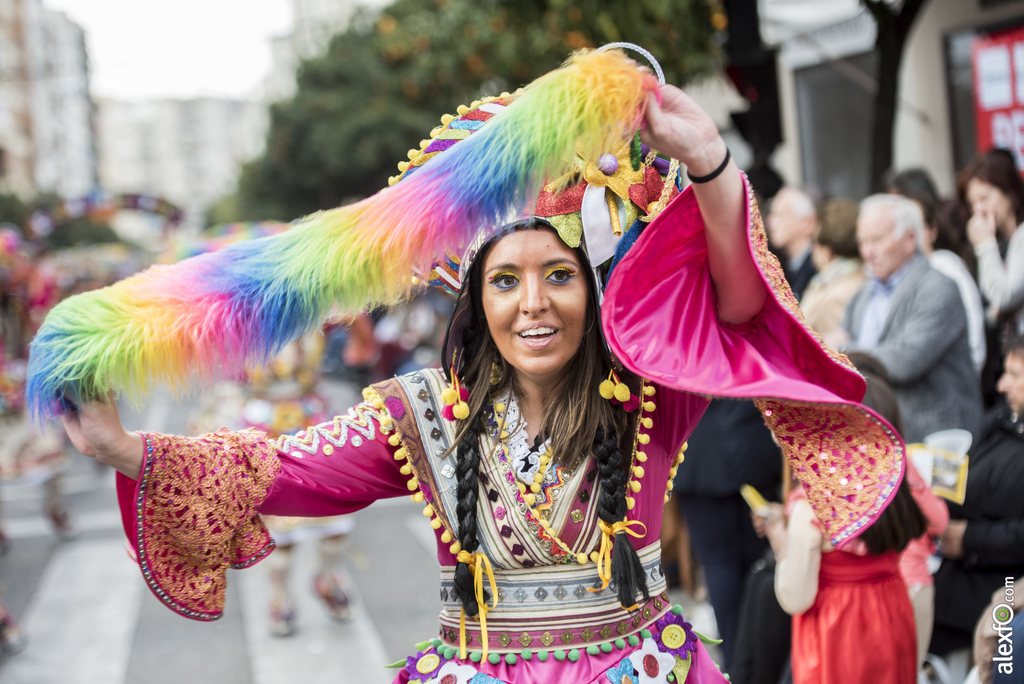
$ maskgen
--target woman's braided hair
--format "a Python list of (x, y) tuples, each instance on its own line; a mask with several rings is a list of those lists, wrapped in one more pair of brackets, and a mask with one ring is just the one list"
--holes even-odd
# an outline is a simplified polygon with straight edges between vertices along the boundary
[[(450, 451), (456, 458), (458, 543), (462, 550), (472, 553), (479, 547), (477, 515), (479, 497), (480, 437), (484, 432), (492, 394), (516, 393), (514, 376), (492, 342), (483, 310), (481, 293), (482, 267), (487, 251), (486, 245), (476, 257), (470, 271), (470, 293), (474, 317), (462, 334), (465, 365), (463, 384), (469, 391), (469, 417), (460, 423), (455, 447)], [(602, 399), (597, 389), (607, 370), (596, 306), (592, 295), (587, 307), (588, 325), (581, 347), (566, 375), (574, 383), (564, 388), (554, 400), (572, 400), (574, 411), (581, 413), (579, 428), (593, 436), (590, 451), (594, 456), (601, 480), (598, 508), (599, 518), (608, 526), (624, 520), (628, 511), (625, 500), (628, 465), (620, 446), (620, 435), (631, 435), (633, 426), (627, 414)], [(627, 607), (635, 606), (637, 593), (650, 598), (643, 567), (627, 535), (615, 536), (612, 561), (612, 581), (621, 604)], [(468, 563), (458, 562), (453, 585), (467, 615), (477, 615), (479, 608), (474, 591), (474, 581)], [(562, 454), (562, 464), (578, 465), (586, 455), (588, 449), (578, 448), (579, 454)], [(492, 387), (491, 369), (494, 364), (503, 370), (500, 383)], [(543, 426), (546, 433), (553, 421), (547, 420)], [(589, 263), (581, 252), (582, 264)]]

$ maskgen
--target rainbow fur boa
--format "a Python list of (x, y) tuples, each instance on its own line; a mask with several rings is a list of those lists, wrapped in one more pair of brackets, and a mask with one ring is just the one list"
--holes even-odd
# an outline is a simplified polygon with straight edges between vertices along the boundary
[(577, 153), (590, 160), (632, 138), (641, 123), (648, 92), (658, 93), (657, 81), (617, 51), (576, 53), (565, 65), (530, 84), (480, 130), (429, 161), (400, 182), (356, 204), (313, 214), (280, 235), (240, 243), (169, 266), (156, 266), (109, 287), (68, 298), (51, 311), (32, 343), (26, 401), (36, 417), (60, 413), (64, 397), (76, 403), (105, 397), (114, 390), (138, 400), (159, 382), (177, 390), (195, 380), (208, 380), (272, 358), (285, 344), (317, 326), (333, 308), (352, 313), (401, 301), (412, 291), (412, 272), (428, 273), (432, 263), (447, 252), (458, 254), (482, 228), (501, 226), (505, 217), (527, 212), (546, 179), (558, 178), (570, 170)]

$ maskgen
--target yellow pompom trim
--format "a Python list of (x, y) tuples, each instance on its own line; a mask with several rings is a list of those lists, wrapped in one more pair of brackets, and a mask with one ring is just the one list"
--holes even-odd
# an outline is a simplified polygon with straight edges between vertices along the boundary
[(457, 420), (466, 420), (469, 416), (469, 408), (467, 403), (463, 401), (459, 401), (453, 408), (453, 414)]
[(601, 397), (607, 400), (613, 399), (614, 395), (615, 385), (611, 381), (606, 379), (599, 384), (599, 392)]
[(421, 503), (425, 500), (425, 496), (422, 491), (417, 491), (411, 495), (411, 500), (416, 503)]
[(656, 392), (656, 388), (652, 385), (645, 385), (643, 392), (645, 396), (653, 396)]
[(631, 394), (628, 386), (623, 383), (620, 383), (614, 386), (614, 397), (621, 402), (627, 402), (630, 398)]
[(459, 400), (459, 393), (454, 388), (448, 387), (443, 390), (441, 394), (442, 401), (447, 405), (455, 405)]
[(441, 536), (441, 541), (446, 544), (452, 542), (452, 537), (451, 533), (446, 529)]

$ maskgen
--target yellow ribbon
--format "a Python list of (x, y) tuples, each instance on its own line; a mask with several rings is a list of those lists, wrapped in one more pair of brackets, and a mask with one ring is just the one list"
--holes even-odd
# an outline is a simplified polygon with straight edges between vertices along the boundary
[[(598, 588), (587, 588), (591, 592), (603, 591), (607, 587), (611, 579), (611, 570), (612, 538), (616, 535), (624, 533), (637, 538), (645, 536), (647, 532), (646, 527), (642, 522), (634, 520), (630, 521), (623, 520), (610, 525), (603, 521), (599, 521), (599, 527), (602, 532), (601, 544), (598, 553), (598, 558), (596, 562), (599, 577), (602, 581), (602, 586)], [(643, 533), (639, 533), (629, 528), (635, 525), (643, 529)]]
[[(474, 591), (479, 610), (478, 614), (481, 627), (482, 657), (486, 658), (488, 654), (488, 641), (486, 621), (486, 615), (489, 610), (497, 607), (498, 596), (491, 562), (484, 554), (477, 552), (471, 554), (464, 550), (458, 553), (457, 558), (458, 562), (466, 563), (474, 576)], [(460, 658), (464, 660), (467, 656), (465, 625), (466, 615), (464, 607), (460, 615)], [(493, 604), (488, 608), (484, 595), (484, 585), (483, 580), (485, 572), (489, 582)]]

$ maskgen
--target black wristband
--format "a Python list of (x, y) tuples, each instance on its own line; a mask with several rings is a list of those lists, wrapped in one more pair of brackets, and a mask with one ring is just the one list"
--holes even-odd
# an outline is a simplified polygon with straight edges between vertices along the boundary
[(709, 174), (702, 176), (695, 176), (687, 170), (687, 175), (691, 182), (697, 184), (710, 182), (719, 176), (726, 168), (731, 158), (731, 154), (727, 146), (725, 158), (717, 168)]

